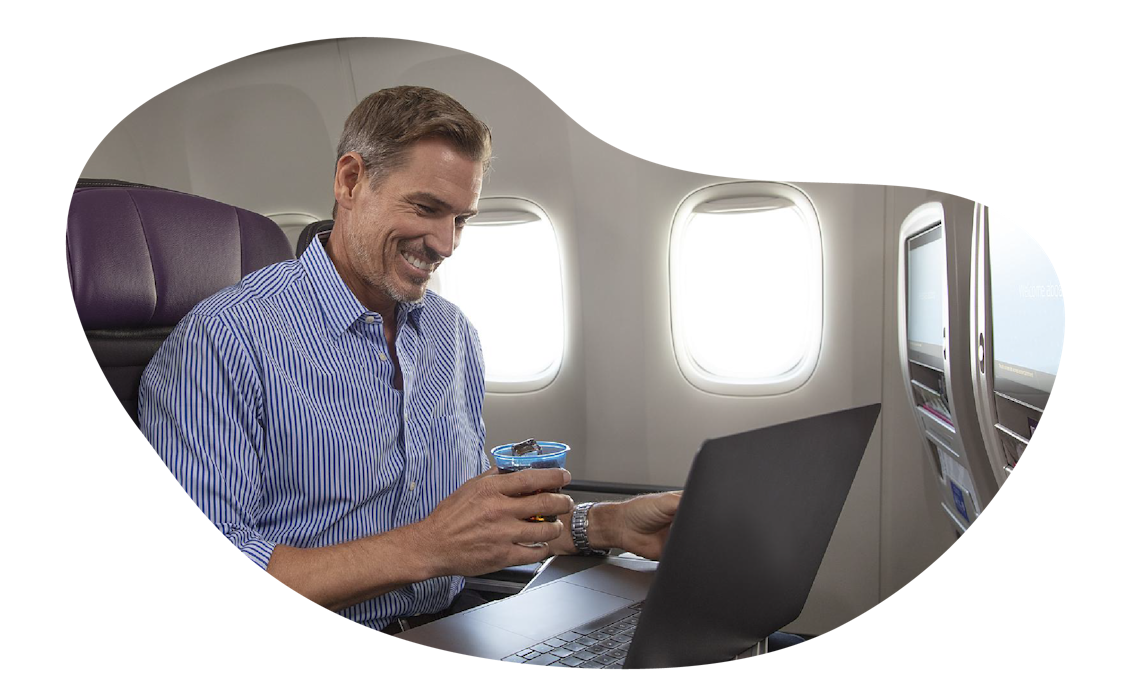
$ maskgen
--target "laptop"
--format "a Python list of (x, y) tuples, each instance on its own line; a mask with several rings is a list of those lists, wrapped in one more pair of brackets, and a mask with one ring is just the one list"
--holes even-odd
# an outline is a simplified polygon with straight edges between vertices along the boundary
[(448, 651), (527, 664), (592, 668), (648, 668), (686, 666), (731, 660), (799, 617), (805, 603), (876, 422), (881, 405), (874, 404), (705, 441), (696, 455), (660, 563), (618, 557), (498, 600), (401, 633), (400, 638)]

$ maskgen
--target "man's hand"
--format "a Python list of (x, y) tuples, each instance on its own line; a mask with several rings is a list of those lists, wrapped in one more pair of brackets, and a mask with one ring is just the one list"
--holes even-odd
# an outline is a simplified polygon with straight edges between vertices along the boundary
[(570, 480), (569, 473), (561, 469), (533, 469), (510, 473), (485, 473), (468, 481), (447, 498), (424, 520), (409, 527), (415, 538), (429, 577), (448, 575), (475, 576), (511, 566), (538, 562), (552, 554), (547, 543), (562, 535), (563, 525), (558, 519), (550, 522), (527, 522), (528, 518), (538, 515), (556, 516), (570, 512), (574, 503), (568, 495), (544, 492), (560, 489)]
[(588, 536), (593, 546), (598, 548), (617, 547), (646, 558), (656, 560), (660, 558), (681, 497), (681, 490), (663, 493), (642, 495), (621, 503), (599, 503), (590, 509)]

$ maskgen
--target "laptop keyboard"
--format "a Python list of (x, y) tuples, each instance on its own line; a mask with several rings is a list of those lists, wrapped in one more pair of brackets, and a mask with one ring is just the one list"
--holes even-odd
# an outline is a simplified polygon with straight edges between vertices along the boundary
[(638, 603), (630, 606), (516, 652), (502, 659), (509, 662), (540, 665), (585, 668), (621, 668), (624, 664), (629, 645), (639, 618), (642, 603)]

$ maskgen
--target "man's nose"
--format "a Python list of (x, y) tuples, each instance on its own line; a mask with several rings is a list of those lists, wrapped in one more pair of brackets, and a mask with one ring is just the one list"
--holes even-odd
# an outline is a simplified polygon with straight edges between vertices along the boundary
[(453, 219), (448, 218), (434, 223), (430, 232), (425, 241), (427, 248), (440, 257), (445, 258), (450, 257), (454, 250), (458, 236), (458, 229)]

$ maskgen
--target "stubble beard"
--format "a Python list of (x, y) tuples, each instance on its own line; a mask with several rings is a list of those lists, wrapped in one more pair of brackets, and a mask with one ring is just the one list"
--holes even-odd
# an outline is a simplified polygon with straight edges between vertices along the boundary
[(374, 287), (379, 288), (391, 299), (398, 303), (413, 303), (421, 301), (425, 294), (425, 286), (417, 285), (414, 292), (410, 294), (400, 289), (394, 279), (394, 272), (377, 272), (371, 265), (372, 260), (371, 253), (364, 245), (361, 237), (354, 235), (348, 237), (350, 251), (357, 264), (356, 266), (362, 279)]

